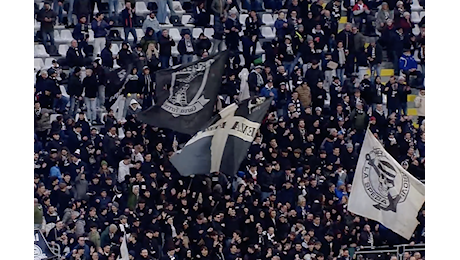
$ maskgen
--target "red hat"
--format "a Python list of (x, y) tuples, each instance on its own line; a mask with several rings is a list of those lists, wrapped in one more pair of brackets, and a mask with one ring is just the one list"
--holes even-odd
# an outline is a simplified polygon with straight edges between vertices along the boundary
[(373, 115), (371, 118), (370, 116), (370, 121), (376, 120), (376, 119)]

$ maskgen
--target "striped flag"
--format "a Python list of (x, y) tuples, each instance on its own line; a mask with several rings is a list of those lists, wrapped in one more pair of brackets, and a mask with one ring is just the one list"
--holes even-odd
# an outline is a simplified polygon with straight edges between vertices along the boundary
[(234, 175), (237, 171), (241, 163), (247, 155), (247, 151), (254, 139), (262, 121), (272, 101), (272, 98), (257, 97), (245, 100), (238, 104), (232, 104), (224, 109), (209, 122), (205, 128), (189, 140), (182, 149), (174, 154), (171, 159), (171, 163), (174, 165), (181, 175), (186, 176), (197, 174), (207, 174), (215, 172), (221, 172), (230, 175)]

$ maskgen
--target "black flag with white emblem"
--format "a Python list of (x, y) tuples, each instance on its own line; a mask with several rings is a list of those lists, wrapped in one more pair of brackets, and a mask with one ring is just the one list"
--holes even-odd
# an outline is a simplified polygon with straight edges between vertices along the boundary
[(207, 174), (215, 172), (221, 172), (228, 175), (234, 176), (243, 160), (247, 156), (247, 152), (254, 139), (263, 119), (265, 116), (273, 98), (256, 97), (251, 99), (247, 99), (238, 104), (232, 104), (221, 111), (219, 114), (212, 118), (205, 128), (199, 132), (187, 142), (183, 149), (177, 152), (171, 157), (170, 161), (174, 165), (181, 175), (188, 176), (195, 174)]
[(178, 132), (189, 134), (193, 134), (200, 130), (212, 116), (218, 93), (222, 83), (222, 76), (224, 72), (224, 67), (227, 60), (228, 51), (226, 51), (194, 62), (163, 70), (157, 72), (156, 76), (157, 104), (146, 110), (138, 114), (138, 119), (145, 123), (154, 126), (168, 128)]

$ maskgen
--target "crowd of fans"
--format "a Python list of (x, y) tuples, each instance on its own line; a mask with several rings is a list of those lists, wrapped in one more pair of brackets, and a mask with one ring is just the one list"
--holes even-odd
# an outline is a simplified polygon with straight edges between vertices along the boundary
[[(359, 249), (371, 246), (424, 243), (424, 209), (418, 216), (419, 225), (409, 242), (380, 224), (347, 211), (347, 204), (361, 143), (368, 126), (390, 154), (415, 177), (424, 180), (425, 148), (425, 110), (424, 67), (425, 44), (424, 17), (419, 24), (421, 32), (418, 36), (412, 34), (413, 25), (410, 18), (411, 1), (332, 0), (323, 7), (323, 0), (232, 0), (196, 1), (192, 3), (192, 23), (197, 27), (211, 27), (215, 30), (212, 39), (202, 34), (195, 40), (187, 28), (181, 30), (182, 39), (176, 43), (164, 28), (167, 16), (174, 24), (176, 16), (171, 0), (159, 0), (147, 17), (136, 17), (135, 1), (126, 1), (125, 8), (118, 14), (118, 0), (110, 0), (105, 15), (101, 1), (79, 0), (54, 0), (36, 12), (36, 18), (41, 24), (37, 37), (52, 55), (55, 51), (54, 25), (64, 24), (73, 29), (71, 45), (65, 57), (57, 58), (49, 69), (38, 72), (35, 88), (34, 126), (34, 223), (51, 245), (59, 245), (62, 259), (83, 260), (114, 260), (119, 256), (122, 239), (128, 235), (129, 259), (190, 260), (290, 260), (357, 259)], [(274, 101), (236, 177), (215, 173), (206, 176), (182, 177), (169, 162), (170, 157), (190, 136), (144, 124), (135, 115), (155, 103), (155, 71), (195, 60), (225, 49), (231, 50), (216, 111), (239, 99), (246, 90), (250, 95), (274, 96)], [(109, 73), (116, 67), (131, 68), (122, 97), (125, 107), (117, 112), (105, 107)], [(263, 39), (260, 14), (268, 9), (278, 15), (273, 25), (277, 32), (274, 40)], [(420, 89), (414, 102), (418, 112), (417, 129), (407, 111), (407, 98), (415, 88)], [(380, 74), (385, 54), (396, 74), (384, 83)], [(111, 44), (121, 39), (116, 26), (123, 26), (126, 40), (132, 34), (133, 42), (126, 41), (115, 55)], [(339, 32), (342, 4), (346, 9), (348, 24)], [(404, 254), (404, 260), (423, 259), (420, 252)], [(368, 259), (396, 259), (395, 256), (367, 254)], [(63, 15), (63, 10), (78, 17), (77, 25)], [(249, 13), (244, 25), (239, 22), (239, 14)], [(142, 28), (146, 36), (137, 39), (136, 28)], [(173, 57), (171, 48), (177, 44), (179, 56)], [(101, 12), (92, 17), (95, 4)], [(90, 41), (89, 28), (94, 32), (94, 41)], [(259, 43), (265, 55), (256, 52)], [(65, 88), (68, 97), (62, 93), (61, 86)], [(413, 56), (417, 50), (419, 61)]]

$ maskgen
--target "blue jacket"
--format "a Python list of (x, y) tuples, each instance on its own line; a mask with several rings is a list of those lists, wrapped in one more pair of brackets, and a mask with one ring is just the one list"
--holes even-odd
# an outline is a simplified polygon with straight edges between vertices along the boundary
[(399, 68), (404, 71), (407, 71), (411, 69), (417, 69), (417, 63), (413, 56), (411, 55), (408, 56), (404, 54), (400, 57), (399, 62)]
[(288, 29), (288, 28), (283, 27), (283, 24), (288, 22), (283, 20), (277, 19), (274, 24), (274, 26), (276, 29), (276, 35), (278, 38), (279, 39), (283, 39), (284, 42), (284, 37), (286, 36)]
[(268, 98), (269, 96), (270, 98), (270, 93), (273, 93), (274, 97), (274, 99), (272, 99), (276, 101), (278, 97), (278, 93), (276, 88), (272, 87), (270, 90), (269, 88), (265, 86), (265, 87), (260, 90), (260, 95)]
[(109, 30), (111, 26), (106, 22), (107, 21), (102, 20), (100, 25), (98, 25), (98, 21), (97, 20), (93, 20), (91, 24), (91, 27), (94, 32), (94, 38), (105, 37), (106, 37), (107, 33), (107, 30)]
[(52, 167), (51, 167), (50, 171), (50, 175), (48, 176), (52, 177), (56, 177), (60, 180), (58, 181), (62, 181), (62, 177), (61, 172), (58, 166), (54, 166)]

